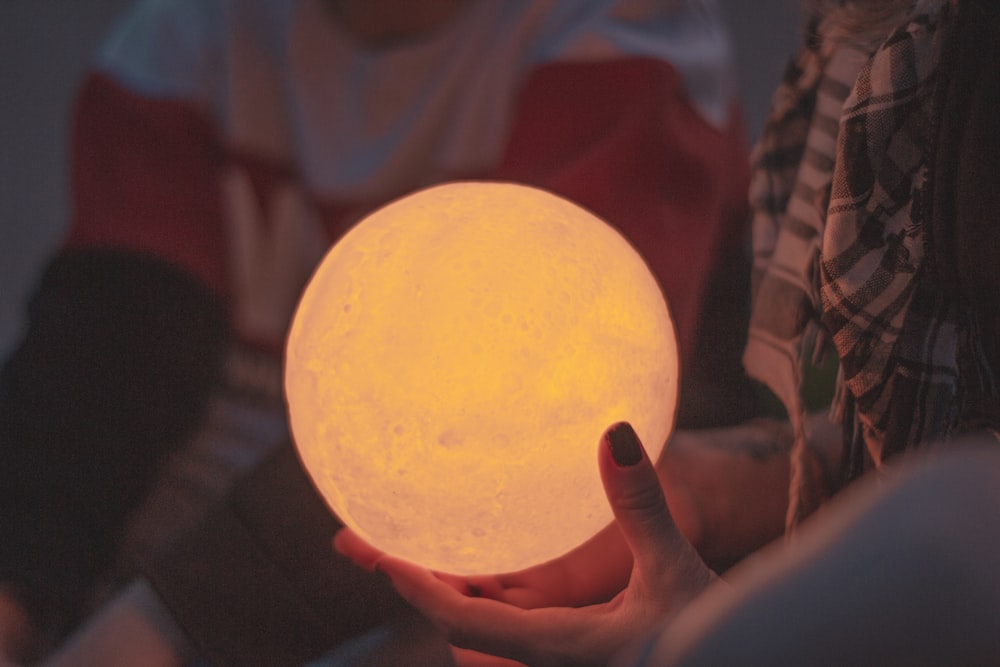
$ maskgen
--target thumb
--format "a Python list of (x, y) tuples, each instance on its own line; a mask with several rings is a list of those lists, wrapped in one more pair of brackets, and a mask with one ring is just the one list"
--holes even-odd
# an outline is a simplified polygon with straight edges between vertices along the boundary
[(333, 539), (333, 547), (336, 552), (346, 557), (365, 570), (374, 571), (378, 561), (384, 554), (369, 544), (349, 528), (344, 527), (337, 532)]
[(662, 570), (664, 564), (697, 557), (693, 548), (678, 528), (668, 508), (660, 481), (655, 469), (632, 426), (626, 422), (621, 422), (610, 427), (602, 437), (599, 455), (600, 471), (606, 494), (620, 529), (633, 554), (636, 569), (642, 574)]

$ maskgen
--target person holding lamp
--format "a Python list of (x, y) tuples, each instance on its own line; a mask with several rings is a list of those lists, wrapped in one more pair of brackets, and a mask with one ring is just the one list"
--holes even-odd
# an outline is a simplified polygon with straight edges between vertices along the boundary
[[(993, 664), (1000, 650), (1000, 631), (994, 611), (1000, 599), (994, 567), (1000, 551), (1000, 475), (997, 311), (1000, 248), (992, 221), (996, 211), (997, 87), (982, 84), (995, 78), (1000, 57), (995, 41), (1000, 15), (995, 3), (972, 0), (904, 0), (889, 3), (856, 1), (816, 3), (807, 42), (775, 96), (773, 110), (755, 155), (754, 201), (757, 278), (746, 365), (785, 400), (796, 436), (787, 518), (788, 544), (776, 544), (720, 581), (679, 529), (656, 472), (631, 428), (624, 424), (610, 427), (598, 452), (605, 488), (628, 547), (629, 583), (607, 603), (572, 609), (544, 584), (539, 570), (513, 577), (453, 582), (372, 550), (348, 531), (338, 536), (336, 545), (360, 564), (380, 569), (459, 646), (459, 664), (613, 664), (627, 666), (726, 664)], [(837, 353), (841, 367), (832, 423), (845, 442), (841, 479), (849, 488), (805, 522), (817, 499), (809, 484), (806, 439), (817, 435), (805, 422), (800, 394), (803, 367), (825, 343)]]

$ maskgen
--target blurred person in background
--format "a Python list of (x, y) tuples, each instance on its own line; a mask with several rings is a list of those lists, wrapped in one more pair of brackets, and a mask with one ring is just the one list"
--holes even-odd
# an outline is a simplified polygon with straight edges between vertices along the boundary
[[(0, 645), (14, 658), (31, 659), (58, 645), (86, 614), (141, 570), (149, 583), (138, 589), (145, 603), (167, 603), (184, 633), (222, 637), (234, 646), (195, 645), (216, 663), (298, 664), (408, 609), (388, 586), (329, 553), (328, 540), (338, 526), (321, 510), (290, 513), (314, 518), (313, 538), (275, 567), (282, 527), (252, 525), (262, 514), (281, 524), (268, 504), (296, 499), (273, 481), (284, 474), (306, 495), (311, 491), (290, 451), (280, 380), (281, 347), (299, 292), (325, 250), (366, 212), (418, 188), (454, 179), (508, 179), (544, 188), (576, 201), (620, 229), (649, 262), (673, 309), (685, 371), (678, 427), (705, 427), (741, 421), (755, 409), (739, 360), (746, 309), (747, 162), (727, 36), (711, 0), (439, 0), (414, 4), (405, 0), (143, 0), (120, 18), (82, 84), (73, 114), (73, 214), (68, 233), (30, 300), (27, 333), (3, 366), (0, 387), (0, 595), (4, 611)], [(712, 547), (728, 562), (774, 536), (768, 524)], [(238, 490), (199, 534), (197, 528), (238, 477), (251, 470), (248, 483), (272, 484), (272, 495)], [(282, 608), (267, 601), (302, 597), (306, 600), (284, 623), (263, 623), (253, 614)], [(239, 633), (218, 631), (193, 606), (218, 603), (215, 584), (232, 606), (214, 608), (213, 618)], [(279, 574), (307, 562), (327, 577), (300, 582)], [(197, 578), (198, 567), (236, 557), (260, 560), (252, 567), (217, 567)], [(773, 455), (779, 480), (786, 474), (782, 457)], [(689, 502), (692, 531), (703, 519)], [(290, 589), (263, 592), (280, 581)]]

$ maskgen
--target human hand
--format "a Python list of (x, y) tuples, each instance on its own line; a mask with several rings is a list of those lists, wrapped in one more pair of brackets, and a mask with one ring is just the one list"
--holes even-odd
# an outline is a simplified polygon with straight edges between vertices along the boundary
[[(348, 533), (338, 540), (338, 548), (356, 560), (387, 573), (400, 594), (435, 623), (455, 647), (539, 666), (605, 664), (618, 650), (647, 633), (681, 609), (717, 579), (677, 527), (666, 504), (657, 474), (630, 425), (623, 423), (611, 427), (602, 439), (598, 459), (605, 490), (623, 538), (634, 556), (629, 585), (609, 602), (582, 607), (546, 607), (525, 609), (499, 591), (469, 589), (470, 580), (434, 574), (418, 566), (359, 545), (360, 540)], [(455, 655), (460, 664), (471, 665), (487, 657), (459, 650)]]
[[(626, 586), (632, 567), (632, 556), (616, 524), (612, 524), (581, 546), (558, 558), (521, 571), (491, 575), (460, 576), (441, 573), (435, 575), (465, 595), (494, 599), (523, 608), (563, 606), (583, 606), (609, 600)], [(375, 570), (378, 562), (385, 554), (368, 544), (349, 528), (342, 528), (334, 538), (334, 546), (337, 551), (368, 571)]]

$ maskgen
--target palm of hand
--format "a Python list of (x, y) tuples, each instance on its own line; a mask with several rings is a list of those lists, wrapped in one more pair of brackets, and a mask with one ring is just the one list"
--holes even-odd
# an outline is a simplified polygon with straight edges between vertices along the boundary
[(434, 573), (391, 556), (382, 555), (348, 531), (337, 536), (337, 549), (366, 567), (377, 568), (388, 575), (401, 595), (425, 614), (459, 650), (454, 654), (459, 664), (468, 667), (512, 663), (489, 661), (483, 653), (542, 667), (564, 665), (603, 665), (630, 643), (650, 633), (718, 579), (678, 529), (671, 516), (655, 471), (644, 451), (637, 465), (618, 465), (612, 457), (606, 436), (599, 451), (599, 462), (606, 492), (619, 528), (634, 558), (628, 586), (608, 602), (581, 607), (547, 606), (561, 584), (547, 584), (530, 571), (512, 576), (462, 578)]

